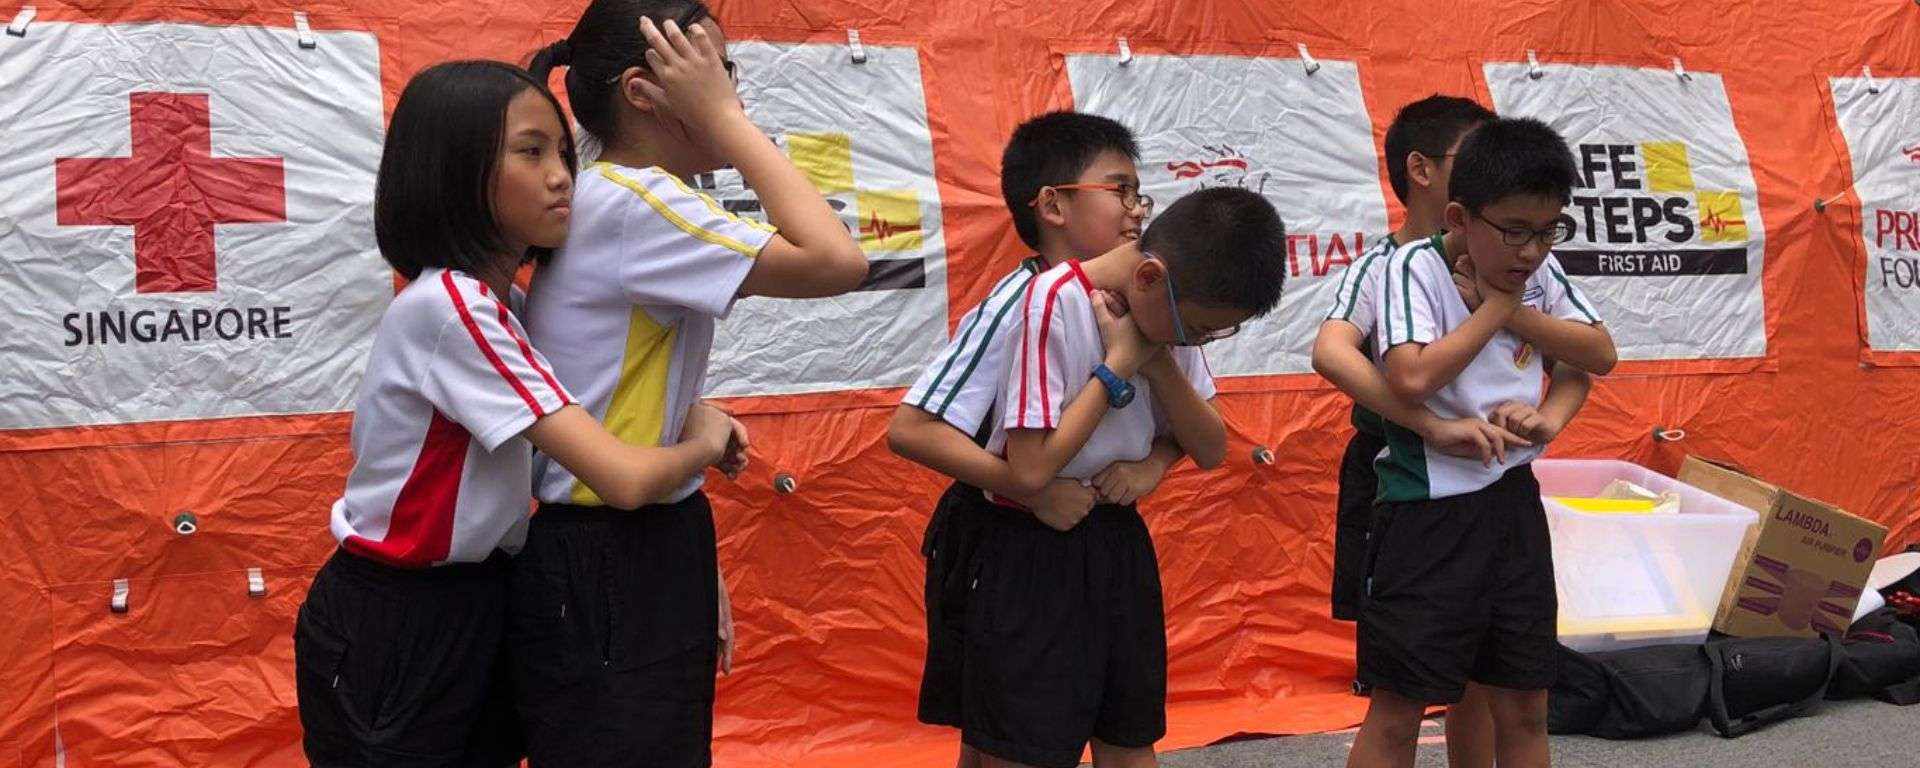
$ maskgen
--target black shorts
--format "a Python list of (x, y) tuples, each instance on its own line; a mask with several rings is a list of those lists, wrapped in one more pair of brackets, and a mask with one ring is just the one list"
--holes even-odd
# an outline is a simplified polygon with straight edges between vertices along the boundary
[(962, 736), (964, 743), (996, 757), (1037, 766), (1076, 766), (1090, 738), (1121, 747), (1150, 747), (1165, 734), (1167, 661), (1163, 606), (1156, 554), (1146, 526), (1134, 508), (1101, 504), (1071, 532), (1056, 532), (1025, 511), (999, 507), (982, 500), (969, 511), (991, 514), (970, 564), (963, 645)]
[(533, 518), (525, 549), (513, 560), (507, 640), (529, 761), (534, 768), (584, 766), (709, 766), (718, 645), (718, 592), (714, 524), (706, 496), (698, 492), (681, 502), (632, 510), (544, 503)]
[(1374, 520), (1368, 595), (1361, 612), (1358, 636), (1359, 681), (1367, 685), (1424, 703), (1456, 703), (1468, 681), (1509, 689), (1534, 690), (1550, 688), (1557, 677), (1556, 632), (1557, 607), (1550, 536), (1537, 482), (1529, 466), (1522, 464), (1485, 489), (1444, 499), (1383, 504)]
[(1356, 431), (1345, 452), (1340, 465), (1331, 592), (1333, 618), (1344, 621), (1358, 620), (1365, 589), (1365, 576), (1368, 541), (1377, 493), (1377, 477), (1374, 460), (1385, 447), (1384, 438)]
[(983, 530), (997, 512), (979, 509), (976, 502), (984, 498), (980, 489), (956, 482), (939, 498), (923, 539), (922, 553), (926, 560), (925, 600), (927, 615), (928, 648), (920, 689), (918, 719), (926, 724), (962, 727), (962, 705), (964, 629), (972, 559)]
[(316, 768), (391, 766), (501, 768), (518, 764), (523, 749), (514, 714), (503, 645), (507, 581), (506, 555), (497, 552), (489, 561), (408, 570), (383, 564), (341, 549), (319, 570), (299, 612), (294, 633), (297, 696), (306, 758)]

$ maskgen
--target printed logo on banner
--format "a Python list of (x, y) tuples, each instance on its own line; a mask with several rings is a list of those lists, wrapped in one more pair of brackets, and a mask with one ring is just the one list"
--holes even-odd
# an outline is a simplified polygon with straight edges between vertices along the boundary
[[(1278, 208), (1287, 227), (1288, 276), (1280, 307), (1231, 338), (1208, 346), (1207, 357), (1216, 376), (1310, 372), (1312, 341), (1343, 270), (1387, 230), (1372, 134), (1355, 63), (1320, 59), (1321, 69), (1311, 76), (1293, 59), (1203, 56), (1137, 56), (1124, 68), (1110, 55), (1068, 55), (1067, 68), (1078, 109), (1110, 117), (1132, 128), (1140, 142), (1143, 190), (1155, 197), (1160, 211), (1184, 194), (1207, 187), (1236, 186), (1262, 194)], [(1191, 103), (1186, 97), (1191, 82), (1225, 83), (1236, 98), (1222, 102)]]
[[(0, 161), (0, 297), (11, 333), (0, 344), (0, 428), (46, 427), (343, 410), (348, 407), (375, 327), (393, 289), (373, 241), (369, 208), (380, 148), (381, 98), (376, 41), (364, 33), (323, 33), (312, 51), (299, 48), (294, 30), (169, 24), (109, 25), (45, 23), (0, 47), (0, 113), (9, 114), (9, 151)], [(117, 63), (131, 51), (139, 52), (138, 78)]]
[(1748, 153), (1734, 124), (1723, 81), (1716, 73), (1694, 72), (1685, 81), (1666, 69), (1551, 64), (1540, 67), (1541, 77), (1530, 77), (1531, 64), (1491, 64), (1483, 68), (1497, 113), (1539, 118), (1558, 130), (1569, 144), (1577, 171), (1576, 185), (1562, 219), (1576, 230), (1573, 240), (1554, 249), (1555, 257), (1597, 305), (1598, 314), (1610, 325), (1623, 360), (1739, 358), (1765, 355), (1766, 343), (1761, 274), (1765, 240)]
[(1862, 204), (1863, 241), (1867, 251), (1866, 270), (1862, 277), (1870, 348), (1888, 351), (1920, 351), (1920, 143), (1913, 140), (1913, 115), (1920, 114), (1920, 77), (1882, 80), (1877, 94), (1860, 78), (1835, 78), (1830, 81), (1838, 123), (1848, 145), (1856, 178), (1854, 188)]
[[(729, 55), (744, 64), (741, 91), (752, 120), (770, 135), (821, 192), (870, 260), (868, 277), (853, 294), (817, 301), (743, 299), (718, 327), (707, 395), (748, 396), (907, 386), (946, 339), (947, 297), (946, 265), (938, 196), (917, 49), (867, 45), (867, 63), (853, 65), (843, 46), (783, 44), (747, 41), (730, 44)], [(697, 178), (696, 183), (732, 212), (767, 221), (761, 202), (734, 171), (727, 169)]]

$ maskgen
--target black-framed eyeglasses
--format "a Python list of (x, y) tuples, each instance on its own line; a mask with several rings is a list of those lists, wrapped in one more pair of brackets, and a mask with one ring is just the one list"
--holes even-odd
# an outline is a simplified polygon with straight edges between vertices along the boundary
[(1176, 346), (1199, 346), (1231, 337), (1239, 332), (1242, 326), (1238, 324), (1226, 328), (1204, 333), (1198, 332), (1189, 333), (1184, 319), (1179, 310), (1171, 268), (1164, 260), (1150, 253), (1145, 253), (1146, 258), (1160, 263), (1163, 269), (1171, 313), (1171, 320), (1174, 327)]
[(1474, 212), (1473, 216), (1501, 233), (1503, 244), (1513, 247), (1523, 247), (1536, 240), (1546, 246), (1551, 247), (1571, 241), (1575, 233), (1572, 223), (1565, 219), (1559, 219), (1550, 227), (1539, 230), (1533, 230), (1525, 227), (1517, 228), (1502, 227)]

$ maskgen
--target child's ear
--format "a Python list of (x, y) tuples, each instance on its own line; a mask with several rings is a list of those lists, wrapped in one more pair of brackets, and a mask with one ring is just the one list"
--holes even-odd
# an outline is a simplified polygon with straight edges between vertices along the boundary
[(649, 92), (649, 86), (653, 86), (651, 90), (658, 91), (658, 86), (653, 84), (645, 70), (638, 67), (628, 67), (619, 77), (621, 98), (630, 106), (644, 112), (654, 112), (657, 106), (653, 97)]
[(1060, 207), (1061, 198), (1057, 190), (1050, 187), (1044, 187), (1036, 197), (1037, 202), (1034, 207), (1036, 217), (1043, 223), (1052, 227), (1063, 228), (1067, 226), (1066, 217)]
[(1421, 152), (1408, 152), (1406, 162), (1407, 174), (1410, 181), (1424, 187), (1431, 186), (1433, 179), (1433, 171), (1434, 167), (1432, 161)]
[(1134, 271), (1133, 279), (1134, 287), (1143, 293), (1151, 289), (1157, 288), (1160, 282), (1166, 278), (1164, 265), (1156, 259), (1146, 259), (1139, 264)]
[(1467, 212), (1463, 205), (1457, 202), (1449, 202), (1444, 212), (1444, 220), (1448, 230), (1458, 232), (1465, 228), (1467, 216)]

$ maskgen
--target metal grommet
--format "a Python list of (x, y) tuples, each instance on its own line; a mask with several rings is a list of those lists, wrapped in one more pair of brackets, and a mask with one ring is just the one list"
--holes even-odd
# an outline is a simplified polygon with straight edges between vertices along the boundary
[(797, 491), (797, 480), (789, 473), (782, 472), (777, 474), (774, 478), (773, 483), (773, 487), (776, 492), (782, 494), (790, 494)]
[(184, 536), (195, 534), (198, 528), (198, 520), (196, 515), (190, 511), (182, 511), (173, 518), (172, 524), (173, 530), (178, 534)]

